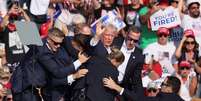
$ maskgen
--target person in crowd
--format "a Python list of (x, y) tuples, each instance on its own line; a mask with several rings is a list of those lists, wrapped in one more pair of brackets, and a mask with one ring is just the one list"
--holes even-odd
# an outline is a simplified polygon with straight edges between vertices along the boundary
[(31, 21), (33, 21), (38, 25), (39, 25), (46, 22), (47, 20), (47, 18), (48, 8), (51, 3), (60, 3), (62, 2), (63, 4), (64, 0), (30, 0), (26, 2), (27, 8), (28, 6), (28, 12), (30, 13), (28, 13), (30, 17)]
[(131, 4), (125, 6), (123, 10), (123, 15), (122, 15), (124, 18), (124, 20), (127, 26), (126, 25), (127, 29), (131, 26), (134, 26), (141, 27), (140, 19), (138, 18), (140, 18), (139, 15), (139, 11), (143, 6), (140, 2), (140, 0), (131, 0)]
[[(187, 0), (186, 4), (187, 6), (188, 12), (189, 12), (188, 14), (184, 14), (182, 18), (182, 23), (181, 25), (183, 29), (184, 27), (184, 30), (191, 29), (192, 29), (195, 35), (195, 38), (196, 40), (199, 44), (200, 46), (201, 42), (201, 34), (200, 36), (201, 30), (200, 31), (201, 27), (201, 23), (200, 8), (200, 0)], [(180, 0), (182, 1), (184, 0)]]
[(169, 29), (165, 28), (166, 27), (162, 27), (160, 28), (159, 28), (157, 32), (158, 40), (158, 41), (147, 46), (147, 48), (145, 48), (143, 52), (145, 55), (145, 60), (146, 64), (150, 64), (149, 63), (152, 59), (152, 58), (156, 61), (158, 61), (161, 65), (163, 71), (163, 75), (164, 73), (169, 74), (173, 74), (175, 71), (175, 69), (172, 64), (175, 64), (173, 60), (174, 60), (174, 53), (176, 48), (175, 47), (173, 44), (173, 43), (168, 42), (168, 37), (170, 34)]
[[(179, 25), (175, 26), (171, 28), (170, 29), (170, 34), (171, 32), (169, 39), (171, 41), (175, 43), (173, 44), (177, 47), (178, 47), (181, 39), (182, 39), (184, 30), (183, 29), (181, 26), (182, 25)], [(182, 9), (183, 5), (181, 0), (170, 0), (169, 2), (170, 6), (168, 7), (172, 7), (175, 11), (180, 12)], [(181, 16), (181, 13), (180, 14)]]
[(162, 68), (159, 62), (154, 60), (153, 58), (149, 63), (150, 64), (145, 64), (143, 65), (142, 76), (143, 87), (147, 87), (149, 82), (155, 81), (156, 79), (156, 82), (161, 79), (163, 73)]
[(150, 97), (155, 97), (159, 92), (159, 88), (156, 82), (150, 82), (147, 87), (146, 90), (147, 96)]
[(103, 80), (104, 86), (114, 90), (126, 97), (131, 99), (131, 101), (171, 101), (169, 100), (174, 101), (184, 101), (179, 95), (179, 91), (181, 86), (181, 82), (180, 81), (177, 77), (171, 76), (167, 76), (166, 78), (161, 85), (161, 91), (155, 96), (157, 97), (147, 97), (143, 95), (145, 94), (139, 94), (134, 91), (131, 91), (127, 89), (124, 89), (113, 81), (112, 78), (104, 78)]
[(100, 18), (101, 16), (105, 15), (109, 12), (114, 11), (112, 10), (116, 10), (117, 4), (116, 6), (114, 1), (116, 0), (103, 0), (101, 5), (98, 0), (92, 0), (92, 1), (95, 6), (94, 5), (95, 9), (94, 12), (95, 18), (96, 20)]
[(150, 30), (150, 26), (149, 19), (152, 14), (156, 11), (157, 11), (157, 10), (155, 6), (156, 5), (153, 5), (149, 7), (148, 6), (142, 7), (139, 11), (139, 17), (141, 25), (141, 29), (143, 29), (141, 33), (140, 44), (140, 48), (144, 49), (145, 48), (150, 44), (156, 42), (157, 40), (157, 36), (155, 31)]
[(127, 26), (126, 25), (127, 29), (131, 26), (141, 27), (140, 19), (138, 18), (140, 18), (139, 15), (139, 11), (143, 6), (144, 5), (140, 4), (140, 0), (131, 0), (131, 4), (130, 4), (126, 6), (122, 8), (124, 8), (123, 11), (124, 12), (122, 16), (123, 16), (124, 20), (125, 21)]
[(8, 67), (6, 66), (4, 66), (0, 68), (0, 101), (4, 101), (8, 93), (7, 92), (9, 89), (10, 91), (11, 86), (9, 82), (11, 75), (11, 74)]
[(192, 97), (194, 96), (196, 92), (197, 86), (198, 81), (197, 80), (196, 74), (193, 70), (192, 72), (191, 65), (188, 61), (183, 60), (185, 61), (181, 61), (179, 64), (179, 68), (178, 71), (177, 76), (180, 80), (181, 82), (181, 86), (180, 93), (179, 93), (182, 98), (186, 101), (191, 101)]
[(199, 46), (195, 38), (195, 36), (193, 30), (189, 29), (187, 29), (186, 31), (185, 29), (184, 35), (177, 49), (176, 50), (175, 55), (179, 62), (181, 61), (185, 61), (185, 60), (190, 62), (191, 63), (198, 61), (199, 53)]
[(26, 46), (23, 46), (17, 33), (15, 24), (13, 23), (16, 21), (23, 21), (21, 20), (25, 19), (25, 21), (30, 21), (29, 17), (23, 9), (19, 6), (19, 2), (17, 1), (12, 1), (8, 2), (8, 12), (4, 17), (2, 22), (0, 26), (3, 28), (3, 31), (0, 33), (3, 34), (3, 39), (1, 39), (5, 45), (6, 57), (8, 64), (12, 65), (11, 66), (15, 64), (19, 64), (19, 62), (23, 57), (26, 52)]
[[(125, 60), (118, 68), (119, 73), (118, 80), (121, 86), (122, 86), (125, 88), (132, 90), (140, 88), (142, 89), (138, 91), (139, 92), (141, 91), (143, 94), (143, 90), (142, 83), (141, 74), (144, 62), (144, 56), (141, 49), (137, 47), (137, 44), (140, 38), (141, 33), (139, 28), (134, 26), (132, 26), (128, 29), (128, 33), (125, 38), (123, 36), (119, 36), (114, 40), (113, 45), (118, 47), (123, 53), (126, 57), (125, 56)], [(125, 101), (129, 100), (129, 99), (122, 97), (122, 100)]]

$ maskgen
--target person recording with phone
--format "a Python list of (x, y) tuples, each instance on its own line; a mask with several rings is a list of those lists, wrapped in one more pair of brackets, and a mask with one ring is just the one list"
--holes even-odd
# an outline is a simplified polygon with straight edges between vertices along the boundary
[[(20, 60), (22, 59), (26, 52), (28, 48), (26, 46), (22, 45), (22, 42), (21, 42), (18, 34), (16, 30), (16, 27), (15, 22), (18, 21), (22, 21), (24, 20), (29, 22), (30, 20), (29, 16), (26, 13), (20, 6), (18, 1), (8, 1), (7, 3), (8, 7), (8, 11), (6, 15), (4, 17), (2, 22), (0, 26), (3, 30), (2, 31), (2, 35), (1, 39), (5, 45), (6, 51), (6, 55), (7, 63), (11, 65), (9, 66), (14, 66), (15, 68), (17, 64), (18, 65)], [(26, 34), (28, 34), (27, 32)]]

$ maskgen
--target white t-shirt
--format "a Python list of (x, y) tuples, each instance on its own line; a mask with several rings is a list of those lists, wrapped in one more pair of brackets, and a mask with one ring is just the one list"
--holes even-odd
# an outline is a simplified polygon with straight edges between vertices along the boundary
[(50, 2), (50, 0), (31, 0), (30, 9), (31, 13), (35, 15), (42, 15), (47, 14), (48, 7)]
[(149, 45), (144, 49), (143, 54), (145, 54), (145, 62), (148, 63), (151, 61), (153, 55), (153, 59), (156, 61), (159, 61), (160, 65), (161, 64), (163, 71), (163, 73), (173, 74), (175, 71), (175, 70), (172, 64), (174, 64), (174, 54), (176, 49), (173, 43), (171, 42), (172, 43), (168, 43), (165, 45), (161, 45), (157, 42), (153, 43)]
[[(7, 11), (7, 3), (6, 5), (7, 0), (0, 0), (0, 14), (2, 14), (2, 17), (4, 17), (6, 15)], [(0, 15), (0, 16), (1, 16), (1, 15)]]
[(182, 79), (180, 75), (178, 75), (176, 76), (180, 79), (181, 83), (180, 93), (179, 94), (183, 100), (184, 99), (186, 101), (191, 101), (192, 97), (190, 95), (189, 91), (190, 83), (192, 79), (192, 77), (195, 77), (196, 75), (196, 73), (192, 70), (191, 70), (189, 75), (188, 76), (187, 80), (185, 81), (187, 82), (182, 81)]
[(201, 44), (201, 17), (195, 18), (193, 18), (188, 15), (184, 15), (182, 21), (182, 25), (181, 25), (183, 29), (184, 27), (184, 31), (187, 29), (192, 29), (194, 31), (196, 40), (199, 44), (200, 46)]

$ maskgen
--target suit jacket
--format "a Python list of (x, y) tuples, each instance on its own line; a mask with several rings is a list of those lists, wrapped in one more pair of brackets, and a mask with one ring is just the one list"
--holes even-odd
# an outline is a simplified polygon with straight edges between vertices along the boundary
[(101, 40), (100, 40), (97, 45), (93, 47), (93, 52), (94, 50), (93, 55), (100, 57), (106, 57), (108, 54), (108, 52), (104, 46)]
[[(139, 48), (137, 47), (136, 46), (134, 50), (131, 54), (128, 61), (126, 68), (124, 77), (122, 83), (120, 85), (125, 88), (130, 90), (134, 90), (139, 93), (139, 92), (143, 93), (143, 88), (142, 84), (141, 73), (144, 62), (144, 55), (142, 54), (142, 50)], [(124, 39), (123, 37), (119, 37), (115, 38), (115, 39), (113, 44), (118, 47), (117, 48), (121, 49), (122, 45), (123, 45)], [(138, 88), (138, 92), (137, 90)], [(127, 99), (125, 100), (127, 101)]]
[(68, 84), (67, 77), (68, 75), (73, 73), (75, 70), (73, 63), (70, 57), (62, 47), (55, 53), (51, 52), (48, 48), (46, 44), (43, 45), (45, 46), (39, 47), (38, 46), (39, 53), (38, 53), (40, 57), (38, 60), (38, 61), (42, 66), (44, 69), (46, 73), (47, 79), (47, 84), (44, 88), (43, 86), (42, 94), (44, 97), (46, 101), (59, 101), (60, 98), (64, 96), (65, 92), (66, 85)]
[(101, 80), (105, 77), (109, 77), (109, 76), (114, 79), (113, 80), (117, 81), (118, 79), (118, 72), (117, 68), (113, 65), (111, 63), (107, 58), (106, 58), (95, 57), (91, 58), (87, 64), (87, 67), (89, 71), (87, 75), (86, 76), (86, 84), (87, 94), (86, 94), (88, 98), (92, 101), (112, 101), (114, 100), (114, 96), (116, 95), (115, 91), (112, 90), (103, 86), (103, 81)]
[(178, 94), (172, 93), (166, 93), (160, 92), (155, 96), (157, 97), (148, 97), (143, 94), (133, 91), (131, 91), (127, 89), (125, 89), (123, 93), (123, 96), (127, 97), (127, 98), (131, 100), (129, 101), (184, 101)]
[(69, 56), (73, 58), (73, 60), (76, 60), (78, 56), (78, 54), (79, 52), (73, 47), (71, 42), (73, 39), (74, 38), (70, 36), (66, 36), (64, 39), (62, 46), (63, 46), (66, 51), (69, 55)]

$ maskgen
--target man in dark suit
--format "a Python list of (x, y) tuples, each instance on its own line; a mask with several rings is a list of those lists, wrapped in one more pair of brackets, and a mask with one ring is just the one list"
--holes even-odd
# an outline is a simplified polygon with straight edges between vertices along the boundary
[(180, 88), (181, 84), (180, 80), (176, 77), (172, 76), (168, 76), (163, 82), (161, 85), (161, 91), (155, 96), (157, 97), (148, 97), (143, 94), (136, 92), (133, 90), (124, 89), (113, 81), (111, 78), (106, 78), (102, 79), (104, 80), (103, 84), (104, 82), (105, 87), (107, 87), (111, 89), (113, 89), (120, 93), (122, 93), (123, 96), (129, 99), (131, 100), (129, 101), (185, 101), (178, 95)]
[[(135, 90), (133, 91), (139, 92), (143, 93), (142, 81), (141, 76), (141, 71), (143, 66), (144, 60), (144, 56), (141, 49), (137, 47), (138, 41), (140, 37), (140, 29), (134, 26), (131, 26), (128, 31), (128, 33), (126, 37), (125, 38), (120, 36), (114, 39), (113, 45), (117, 46), (123, 53), (125, 56), (125, 60), (118, 68), (119, 73), (118, 80), (121, 86), (130, 90)], [(122, 101), (127, 101), (130, 99), (120, 97)], [(138, 88), (138, 91), (137, 90)]]
[(107, 56), (109, 57), (98, 57), (96, 56), (92, 58), (88, 61), (86, 66), (89, 71), (89, 72), (86, 76), (86, 95), (89, 101), (114, 101), (114, 98), (116, 94), (116, 92), (107, 88), (104, 87), (102, 81), (102, 79), (106, 77), (110, 77), (114, 79), (116, 81), (118, 81), (118, 72), (117, 67), (123, 62), (125, 57), (124, 56), (122, 52), (119, 49), (115, 48), (111, 48), (111, 53)]
[[(38, 95), (38, 91), (37, 91), (36, 87), (43, 87), (41, 92), (44, 100), (47, 101), (58, 101), (62, 98), (64, 94), (65, 86), (66, 85), (71, 82), (75, 79), (84, 76), (87, 72), (86, 70), (76, 73), (75, 72), (81, 64), (88, 60), (88, 57), (84, 56), (83, 54), (79, 54), (78, 56), (78, 60), (74, 62), (72, 62), (70, 58), (66, 52), (60, 45), (63, 41), (64, 37), (64, 34), (60, 30), (56, 28), (53, 28), (49, 30), (49, 31), (47, 39), (44, 39), (44, 45), (35, 47), (32, 51), (32, 48), (29, 52), (33, 54), (27, 54), (27, 55), (24, 61), (22, 61), (22, 64), (26, 64), (26, 65), (21, 65), (23, 70), (19, 71), (21, 69), (19, 68), (18, 67), (18, 72), (14, 73), (14, 78), (12, 79), (15, 92), (19, 91), (18, 92), (16, 101), (40, 101), (39, 97), (33, 95)], [(32, 57), (34, 59), (34, 63), (35, 67), (32, 67)], [(45, 82), (41, 85), (37, 84), (41, 82)], [(27, 88), (20, 88), (21, 86), (25, 87)], [(33, 55), (34, 53), (36, 56), (35, 58)], [(23, 84), (20, 84), (22, 80)], [(27, 68), (27, 66), (28, 64), (29, 68)], [(31, 62), (30, 64), (27, 63)], [(37, 52), (35, 53), (32, 52)], [(21, 78), (18, 77), (23, 77)]]
[[(77, 68), (83, 63), (88, 60), (88, 57), (84, 56), (83, 54), (79, 54), (78, 56), (78, 60), (72, 63), (72, 61), (68, 58), (70, 58), (66, 52), (60, 45), (63, 41), (64, 37), (64, 35), (61, 31), (56, 28), (54, 28), (49, 31), (48, 36), (46, 40), (47, 40), (43, 47), (39, 47), (38, 49), (40, 58), (38, 60), (39, 62), (46, 71), (47, 77), (47, 84), (42, 90), (42, 94), (45, 101), (58, 101), (62, 98), (63, 98), (65, 90), (64, 90), (66, 85), (70, 82), (70, 79), (72, 81), (77, 78), (76, 75), (69, 75), (73, 73), (74, 73)], [(84, 71), (83, 74), (86, 74), (86, 71)]]

